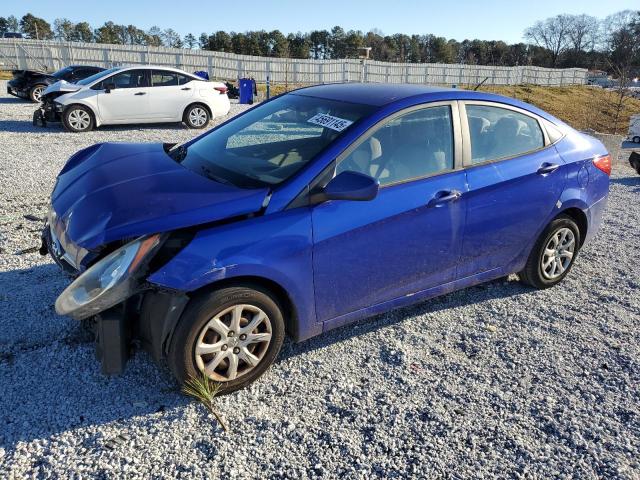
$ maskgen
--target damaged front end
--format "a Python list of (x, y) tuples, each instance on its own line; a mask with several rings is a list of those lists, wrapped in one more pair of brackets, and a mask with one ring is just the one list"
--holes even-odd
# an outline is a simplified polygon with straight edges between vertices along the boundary
[(57, 123), (62, 122), (62, 113), (64, 109), (63, 105), (54, 101), (59, 97), (69, 92), (64, 92), (56, 91), (43, 95), (41, 98), (41, 103), (34, 113), (33, 116), (33, 125), (46, 127), (48, 122)]
[(81, 86), (62, 80), (49, 86), (45, 89), (41, 98), (41, 103), (37, 110), (33, 113), (33, 125), (36, 126), (40, 125), (46, 127), (48, 122), (52, 122), (57, 123), (62, 121), (62, 113), (65, 107), (56, 101), (61, 96), (78, 91)]
[(104, 374), (118, 374), (123, 372), (130, 353), (133, 342), (138, 342), (160, 363), (163, 358), (166, 344), (188, 300), (187, 295), (181, 292), (158, 290), (145, 281), (148, 275), (175, 255), (192, 237), (191, 232), (174, 232), (170, 234), (157, 234), (140, 237), (121, 246), (113, 245), (103, 248), (99, 253), (89, 252), (83, 257), (94, 259), (88, 266), (75, 266), (67, 253), (68, 245), (63, 246), (47, 222), (43, 234), (43, 244), (39, 252), (44, 255), (49, 254), (68, 273), (76, 279), (60, 294), (55, 303), (56, 313), (89, 323), (95, 334), (97, 356)]

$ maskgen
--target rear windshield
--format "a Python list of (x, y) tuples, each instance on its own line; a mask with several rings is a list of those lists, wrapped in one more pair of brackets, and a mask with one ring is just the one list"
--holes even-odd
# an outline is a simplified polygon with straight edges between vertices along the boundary
[(79, 85), (89, 85), (94, 82), (107, 75), (109, 75), (121, 69), (120, 67), (113, 67), (115, 68), (108, 69), (97, 73), (84, 79), (74, 82)]
[(287, 94), (254, 108), (242, 116), (214, 130), (187, 146), (179, 146), (170, 151), (170, 155), (186, 167), (200, 174), (221, 182), (248, 188), (281, 183), (300, 170), (355, 122), (373, 112), (376, 107), (291, 94)]
[(52, 76), (56, 78), (62, 78), (68, 73), (72, 71), (74, 69), (71, 67), (66, 67), (53, 73)]

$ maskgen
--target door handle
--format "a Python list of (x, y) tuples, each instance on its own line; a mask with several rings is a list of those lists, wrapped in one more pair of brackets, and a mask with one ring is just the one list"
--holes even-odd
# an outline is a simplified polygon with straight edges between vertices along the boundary
[(443, 190), (438, 192), (431, 198), (427, 204), (427, 207), (437, 207), (447, 203), (455, 201), (462, 197), (462, 192), (455, 190)]
[(180, 90), (187, 91), (192, 89), (189, 87), (185, 87)]
[(139, 92), (137, 93), (133, 94), (136, 96), (146, 95), (146, 92)]
[(560, 165), (558, 164), (554, 164), (546, 162), (544, 162), (537, 171), (538, 174), (542, 175), (546, 175), (552, 173), (560, 167)]

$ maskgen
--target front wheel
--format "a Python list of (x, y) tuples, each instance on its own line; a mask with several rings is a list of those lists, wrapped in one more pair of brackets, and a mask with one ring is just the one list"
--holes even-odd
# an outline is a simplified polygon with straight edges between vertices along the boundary
[(183, 121), (189, 128), (196, 129), (201, 129), (206, 127), (209, 123), (211, 118), (208, 110), (203, 105), (195, 104), (188, 107), (185, 112), (183, 117)]
[(81, 105), (72, 105), (63, 112), (62, 118), (65, 128), (69, 131), (77, 133), (80, 132), (86, 132), (92, 130), (95, 124), (93, 114), (88, 108)]
[(528, 259), (526, 266), (519, 274), (520, 280), (525, 283), (540, 289), (552, 287), (561, 281), (568, 273), (572, 267), (579, 250), (581, 240), (579, 228), (572, 218), (562, 215), (553, 220), (540, 235)]
[(257, 287), (245, 286), (224, 288), (207, 295), (192, 300), (182, 316), (172, 338), (168, 354), (168, 363), (177, 380), (182, 384), (189, 378), (204, 374), (210, 379), (220, 384), (220, 393), (228, 393), (245, 387), (261, 376), (274, 361), (283, 343), (285, 330), (282, 312), (276, 300), (267, 292)]

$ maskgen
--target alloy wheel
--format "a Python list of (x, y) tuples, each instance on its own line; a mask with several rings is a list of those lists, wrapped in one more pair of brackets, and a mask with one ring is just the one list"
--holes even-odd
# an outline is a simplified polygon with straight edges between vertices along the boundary
[(189, 111), (189, 120), (192, 125), (199, 127), (204, 126), (207, 121), (207, 113), (203, 108), (199, 107), (195, 107)]
[(69, 113), (68, 118), (68, 122), (70, 126), (76, 130), (84, 130), (89, 127), (91, 122), (91, 118), (89, 114), (85, 111), (81, 109), (75, 109)]
[(226, 382), (233, 380), (247, 373), (256, 367), (264, 357), (271, 341), (272, 333), (271, 321), (264, 311), (254, 305), (240, 304), (225, 309), (210, 319), (200, 332), (197, 338), (194, 351), (196, 364), (199, 370), (215, 381)]
[(33, 88), (32, 96), (33, 100), (40, 103), (44, 89), (44, 87), (40, 86)]
[(541, 271), (544, 277), (549, 280), (553, 280), (561, 276), (569, 267), (573, 259), (575, 251), (575, 236), (573, 231), (569, 228), (563, 227), (554, 232), (548, 241), (543, 252), (541, 260)]

